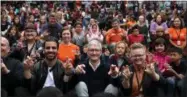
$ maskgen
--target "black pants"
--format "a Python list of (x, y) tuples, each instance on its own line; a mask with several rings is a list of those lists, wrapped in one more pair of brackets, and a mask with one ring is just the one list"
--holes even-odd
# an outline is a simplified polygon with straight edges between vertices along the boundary
[(15, 89), (15, 93), (16, 97), (36, 97), (32, 95), (31, 94), (28, 89), (27, 89), (23, 87), (19, 87)]

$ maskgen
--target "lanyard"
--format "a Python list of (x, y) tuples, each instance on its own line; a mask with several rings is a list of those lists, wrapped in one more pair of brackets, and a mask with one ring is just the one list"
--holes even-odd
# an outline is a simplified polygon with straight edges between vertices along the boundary
[(29, 51), (27, 47), (27, 52), (28, 50), (27, 54), (30, 56), (36, 44), (36, 41), (32, 46), (30, 50)]
[(181, 30), (181, 28), (179, 34), (176, 29), (175, 31), (176, 33), (178, 38), (176, 39), (179, 40), (180, 40)]
[(138, 86), (138, 91), (142, 92), (141, 91), (141, 88), (143, 84), (144, 73), (143, 72), (142, 81), (140, 82), (136, 71), (135, 73)]

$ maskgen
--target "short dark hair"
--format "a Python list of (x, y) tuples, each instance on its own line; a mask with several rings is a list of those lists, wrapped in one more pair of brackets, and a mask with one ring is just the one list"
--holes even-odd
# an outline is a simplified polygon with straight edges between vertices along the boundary
[(168, 49), (168, 53), (175, 52), (179, 54), (182, 54), (183, 52), (181, 48), (176, 47), (172, 47)]
[(48, 37), (47, 38), (44, 42), (43, 44), (43, 48), (45, 48), (46, 42), (51, 42), (52, 41), (56, 43), (57, 45), (57, 50), (59, 46), (59, 43), (58, 41), (55, 37), (51, 36), (50, 36)]
[(74, 26), (75, 28), (77, 25), (81, 25), (81, 27), (83, 27), (82, 23), (78, 21), (77, 21)]
[(120, 23), (119, 19), (115, 18), (112, 20), (112, 23), (116, 22)]
[(57, 88), (53, 87), (48, 87), (44, 88), (40, 91), (38, 92), (36, 97), (63, 97), (63, 95), (61, 91)]
[(133, 30), (134, 32), (134, 29), (138, 29), (139, 30), (140, 29), (139, 25), (135, 24), (137, 25), (135, 25), (130, 29), (132, 34)]
[(155, 41), (155, 47), (157, 45), (164, 44), (166, 47), (166, 42), (164, 38), (157, 38)]
[[(160, 37), (161, 38), (157, 38), (154, 42), (154, 47), (160, 45), (161, 44), (163, 44), (165, 46), (165, 50), (163, 51), (166, 51), (167, 47), (166, 40), (165, 39)], [(155, 49), (156, 48), (154, 48), (154, 49)]]

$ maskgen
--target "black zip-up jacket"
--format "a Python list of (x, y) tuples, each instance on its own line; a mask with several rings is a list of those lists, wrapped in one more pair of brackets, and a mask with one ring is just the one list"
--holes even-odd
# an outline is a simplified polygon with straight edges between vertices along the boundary
[[(39, 61), (36, 65), (35, 63), (34, 68), (32, 71), (32, 75), (31, 79), (24, 79), (24, 85), (27, 89), (28, 88), (32, 95), (35, 95), (38, 91), (42, 89), (46, 80), (48, 72), (48, 68), (47, 63), (43, 60)], [(63, 70), (61, 66), (63, 65), (62, 64), (58, 59), (56, 63), (51, 69), (52, 73), (53, 71), (54, 82), (55, 86), (63, 92), (63, 93), (66, 92), (65, 82), (63, 80), (64, 74), (65, 76), (64, 69)]]

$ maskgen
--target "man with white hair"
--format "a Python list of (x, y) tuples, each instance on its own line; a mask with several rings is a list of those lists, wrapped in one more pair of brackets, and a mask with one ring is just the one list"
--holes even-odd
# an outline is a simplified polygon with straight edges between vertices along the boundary
[(88, 60), (82, 64), (78, 65), (75, 69), (75, 74), (77, 75), (78, 83), (75, 88), (76, 92), (78, 96), (79, 97), (88, 97), (93, 95), (99, 92), (106, 92), (111, 93), (115, 95), (117, 94), (117, 88), (116, 88), (111, 84), (114, 83), (110, 80), (112, 79), (114, 82), (115, 77), (112, 77), (111, 79), (112, 74), (116, 73), (112, 71), (115, 71), (111, 68), (112, 69), (107, 68), (107, 65), (104, 64), (100, 58), (101, 58), (102, 50), (102, 44), (97, 40), (91, 40), (88, 44), (88, 50), (87, 54), (88, 56)]
[(21, 84), (23, 77), (23, 67), (21, 62), (17, 60), (12, 58), (9, 56), (10, 52), (10, 49), (9, 42), (5, 37), (1, 37), (1, 86), (2, 90), (5, 90), (8, 94), (8, 96), (15, 96), (14, 92), (17, 87), (21, 86)]

